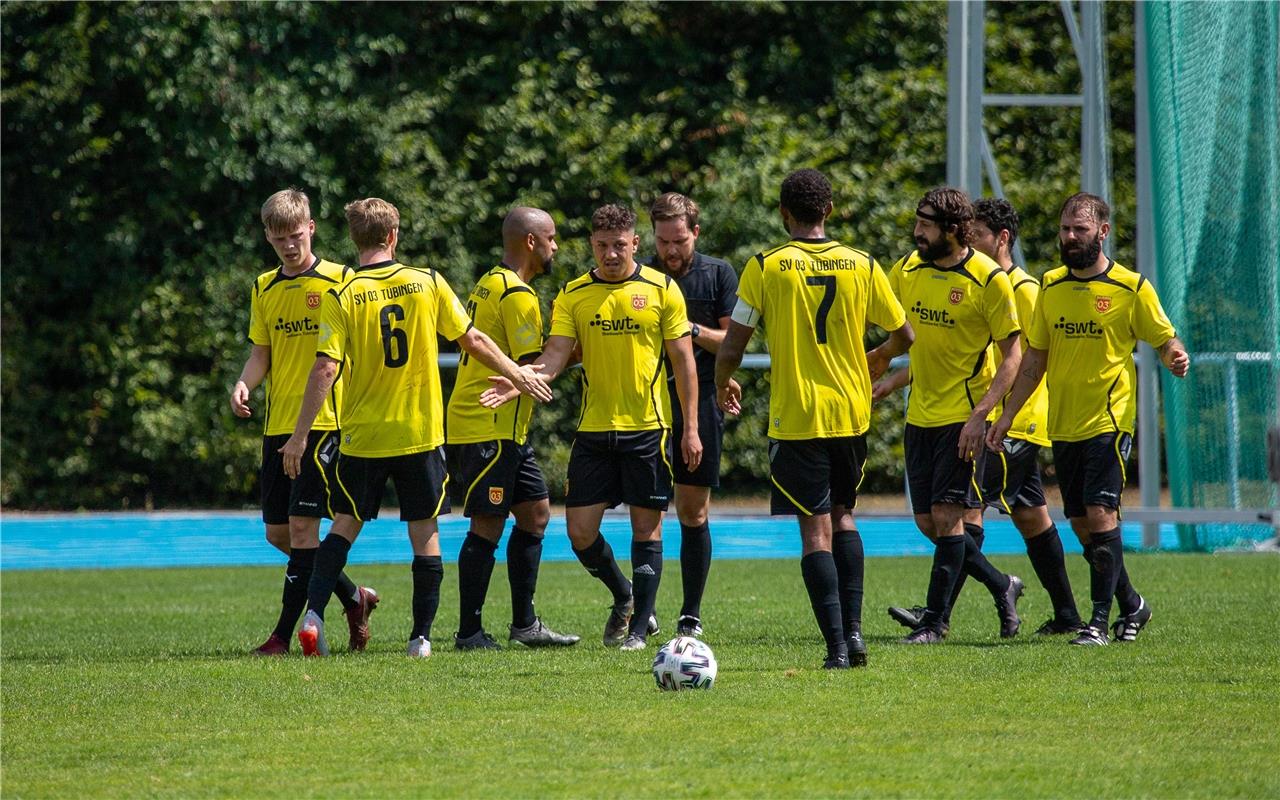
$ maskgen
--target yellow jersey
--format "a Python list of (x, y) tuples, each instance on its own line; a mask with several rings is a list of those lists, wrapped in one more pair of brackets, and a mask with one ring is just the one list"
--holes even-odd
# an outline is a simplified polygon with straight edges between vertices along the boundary
[[(282, 267), (262, 274), (256, 280), (252, 289), (249, 339), (253, 344), (271, 348), (271, 361), (266, 380), (266, 418), (264, 424), (264, 436), (291, 434), (297, 420), (309, 375), (315, 362), (317, 335), (320, 329), (320, 314), (323, 295), (331, 289), (341, 287), (352, 272), (348, 267), (317, 258), (309, 269), (293, 277), (285, 275)], [(337, 414), (343, 387), (340, 379), (335, 384), (312, 425), (312, 430), (333, 430), (338, 427)]]
[(358, 268), (345, 285), (324, 295), (317, 353), (338, 360), (346, 387), (339, 413), (341, 432), (340, 453), (375, 459), (435, 449), (444, 442), (444, 416), (438, 365), (437, 335), (455, 341), (472, 326), (464, 308), (443, 278), (433, 270), (386, 261)]
[[(540, 354), (543, 344), (542, 319), (537, 295), (514, 271), (504, 265), (494, 267), (481, 277), (469, 295), (466, 308), (476, 328), (488, 335), (502, 352), (515, 361)], [(501, 439), (508, 439), (523, 444), (526, 440), (534, 402), (524, 394), (496, 409), (489, 409), (480, 405), (478, 396), (493, 385), (488, 378), (498, 374), (464, 352), (460, 359), (457, 377), (448, 405), (447, 420), (447, 441), (451, 444), (473, 443)]]
[[(1050, 444), (1047, 425), (1049, 400), (1046, 382), (1042, 380), (1015, 417), (1007, 436), (1045, 446)], [(1040, 290), (1040, 284), (1023, 269), (1015, 265), (1007, 272), (1013, 289), (1018, 318), (1023, 327), (1021, 342), (1024, 354), (1028, 344), (1027, 334)], [(1003, 401), (997, 405), (991, 419), (996, 419), (1003, 410)], [(1001, 357), (999, 349), (992, 345), (992, 354), (998, 364)]]
[(551, 335), (574, 338), (581, 343), (583, 374), (582, 406), (577, 430), (586, 432), (651, 430), (670, 427), (671, 413), (663, 356), (665, 340), (675, 340), (689, 333), (685, 300), (674, 280), (654, 268), (638, 265), (631, 275), (615, 283), (598, 278), (594, 270), (567, 283), (558, 295), (552, 309)]
[(871, 387), (863, 335), (869, 322), (891, 331), (900, 328), (907, 319), (880, 266), (867, 254), (829, 239), (794, 239), (781, 246), (752, 257), (743, 269), (738, 289), (739, 298), (762, 315), (771, 360), (769, 437), (784, 441), (861, 435), (869, 428)]
[(1012, 288), (1008, 276), (992, 259), (971, 248), (963, 261), (947, 269), (921, 259), (917, 251), (899, 260), (889, 272), (889, 282), (912, 323), (916, 338), (910, 353), (911, 388), (908, 401), (907, 422), (920, 427), (937, 427), (967, 421), (973, 409), (989, 388), (997, 368), (989, 346), (1020, 331)]
[(1152, 284), (1139, 274), (1111, 261), (1104, 272), (1090, 278), (1076, 278), (1065, 265), (1044, 274), (1039, 300), (1028, 331), (1030, 346), (1049, 352), (1046, 379), (1049, 396), (1049, 437), (1055, 441), (1080, 441), (1110, 432), (1134, 433), (1136, 373), (1132, 353), (1139, 338), (1157, 349), (1177, 335), (1162, 307)]

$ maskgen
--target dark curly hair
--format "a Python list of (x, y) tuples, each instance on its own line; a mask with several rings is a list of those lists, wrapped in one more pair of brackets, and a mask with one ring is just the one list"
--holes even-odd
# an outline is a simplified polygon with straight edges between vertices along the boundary
[(974, 202), (974, 213), (976, 220), (981, 222), (996, 235), (1002, 230), (1006, 230), (1010, 233), (1009, 246), (1012, 247), (1018, 236), (1019, 228), (1019, 219), (1016, 211), (1008, 201), (1002, 198), (984, 198)]
[(820, 172), (814, 169), (802, 169), (793, 172), (785, 178), (781, 185), (780, 196), (780, 205), (784, 208), (800, 223), (812, 225), (823, 221), (828, 207), (832, 200), (832, 187), (827, 178)]
[(629, 231), (634, 232), (637, 218), (634, 211), (623, 205), (614, 203), (605, 205), (595, 210), (591, 216), (592, 233), (602, 232)]
[[(954, 228), (953, 232), (959, 245), (967, 245), (971, 237), (974, 208), (969, 196), (962, 190), (946, 186), (933, 189), (926, 193), (917, 206), (917, 214), (929, 218), (934, 218), (945, 229)], [(929, 215), (921, 214), (921, 210), (926, 206), (931, 206), (934, 212)]]

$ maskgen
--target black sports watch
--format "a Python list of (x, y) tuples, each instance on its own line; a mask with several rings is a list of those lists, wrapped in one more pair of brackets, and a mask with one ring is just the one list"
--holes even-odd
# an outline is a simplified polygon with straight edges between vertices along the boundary
[(690, 328), (691, 338), (696, 339), (699, 335), (701, 330), (700, 326), (696, 323), (691, 323)]

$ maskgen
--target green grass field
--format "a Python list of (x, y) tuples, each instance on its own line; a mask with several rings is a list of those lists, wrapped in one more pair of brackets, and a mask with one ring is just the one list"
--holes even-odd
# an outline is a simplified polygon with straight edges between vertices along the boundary
[[(1156, 614), (1136, 644), (1084, 650), (1028, 635), (1050, 612), (1025, 557), (992, 559), (1028, 579), (1023, 635), (1007, 643), (998, 640), (989, 596), (971, 583), (961, 600), (948, 644), (905, 648), (883, 608), (922, 596), (929, 561), (918, 558), (869, 560), (865, 625), (871, 649), (868, 670), (821, 671), (822, 649), (794, 561), (714, 563), (704, 612), (721, 673), (712, 692), (659, 693), (648, 672), (652, 654), (609, 651), (598, 644), (607, 604), (604, 590), (575, 564), (543, 565), (538, 608), (552, 626), (582, 633), (584, 642), (568, 650), (461, 654), (450, 647), (456, 616), (456, 572), (449, 566), (432, 660), (414, 663), (401, 654), (409, 622), (408, 566), (353, 567), (350, 574), (383, 594), (369, 653), (320, 660), (251, 658), (242, 654), (265, 638), (278, 608), (278, 570), (259, 568), (4, 573), (2, 589), (2, 790), (5, 797), (618, 796), (1129, 797), (1280, 797), (1280, 559), (1272, 555), (1130, 555), (1130, 570)], [(497, 566), (486, 627), (504, 634), (509, 610), (503, 565)], [(670, 560), (658, 606), (667, 627), (680, 595), (678, 563)], [(1072, 556), (1071, 573), (1078, 600), (1088, 599), (1085, 564)], [(333, 642), (345, 642), (345, 628), (333, 604)]]

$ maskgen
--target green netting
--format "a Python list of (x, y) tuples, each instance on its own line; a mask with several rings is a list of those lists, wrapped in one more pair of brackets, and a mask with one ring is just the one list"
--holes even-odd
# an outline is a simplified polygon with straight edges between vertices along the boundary
[[(1280, 373), (1280, 136), (1279, 77), (1280, 2), (1160, 2), (1147, 4), (1146, 28), (1158, 284), (1163, 302), (1192, 355), (1192, 371), (1184, 382), (1162, 376), (1169, 478), (1176, 506), (1219, 508), (1271, 508), (1277, 495), (1266, 471), (1266, 431), (1277, 419), (1277, 383)], [(1180, 542), (1185, 549), (1211, 549), (1271, 537), (1269, 525), (1180, 525)]]

